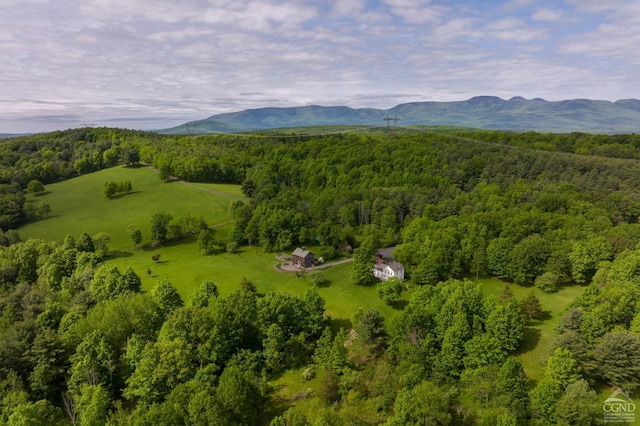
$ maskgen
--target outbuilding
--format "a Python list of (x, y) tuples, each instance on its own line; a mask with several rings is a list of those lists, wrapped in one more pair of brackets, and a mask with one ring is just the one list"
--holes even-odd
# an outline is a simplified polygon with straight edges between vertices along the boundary
[(293, 251), (292, 256), (292, 260), (294, 265), (305, 268), (309, 267), (314, 266), (315, 262), (314, 254), (307, 250), (303, 247), (301, 248), (297, 248)]

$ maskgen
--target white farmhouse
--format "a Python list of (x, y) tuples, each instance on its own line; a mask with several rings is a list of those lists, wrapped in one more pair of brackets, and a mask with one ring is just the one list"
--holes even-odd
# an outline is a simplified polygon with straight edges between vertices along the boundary
[(404, 280), (404, 274), (405, 270), (402, 264), (393, 261), (388, 263), (376, 262), (374, 266), (373, 273), (375, 277), (379, 279), (384, 281), (391, 277), (396, 277), (401, 280)]

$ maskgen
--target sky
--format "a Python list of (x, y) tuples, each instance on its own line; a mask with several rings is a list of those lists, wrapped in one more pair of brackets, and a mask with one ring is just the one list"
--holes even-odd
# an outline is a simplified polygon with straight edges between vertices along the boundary
[(296, 0), (1, 0), (0, 13), (0, 133), (43, 132), (91, 125), (140, 129), (161, 129), (217, 114), (255, 108), (313, 105), (388, 108), (401, 103), (425, 101), (459, 101), (482, 95), (560, 100), (582, 98), (609, 100), (640, 98), (640, 0)]

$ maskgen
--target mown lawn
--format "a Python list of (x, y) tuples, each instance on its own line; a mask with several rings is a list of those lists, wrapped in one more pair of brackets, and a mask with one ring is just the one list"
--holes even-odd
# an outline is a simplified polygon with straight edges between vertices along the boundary
[[(184, 240), (168, 243), (161, 247), (130, 252), (108, 261), (122, 269), (130, 266), (142, 277), (144, 290), (151, 290), (160, 279), (166, 278), (171, 281), (184, 299), (188, 300), (191, 295), (205, 279), (213, 281), (218, 287), (222, 296), (226, 295), (238, 288), (243, 277), (253, 282), (261, 295), (270, 292), (285, 292), (296, 295), (302, 295), (305, 291), (314, 287), (309, 279), (290, 273), (279, 272), (274, 268), (277, 262), (273, 253), (265, 252), (259, 247), (243, 247), (239, 253), (234, 254), (223, 252), (206, 256), (199, 250), (193, 236)], [(376, 309), (389, 318), (396, 310), (383, 302), (379, 297), (375, 286), (368, 287), (356, 286), (351, 283), (351, 263), (323, 269), (323, 274), (328, 282), (316, 288), (320, 296), (325, 299), (327, 315), (345, 321), (345, 326), (359, 309)], [(159, 262), (154, 262), (150, 257), (155, 254), (161, 254)]]

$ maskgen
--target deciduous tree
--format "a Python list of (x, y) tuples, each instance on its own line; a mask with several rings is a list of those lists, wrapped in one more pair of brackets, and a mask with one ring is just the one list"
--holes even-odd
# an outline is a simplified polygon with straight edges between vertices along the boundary
[(133, 244), (133, 248), (137, 250), (142, 241), (142, 234), (141, 230), (133, 225), (130, 225), (128, 228), (129, 236)]
[(218, 298), (218, 289), (215, 283), (205, 279), (196, 291), (191, 297), (190, 302), (192, 306), (204, 307), (208, 306), (211, 298), (214, 297)]
[(397, 301), (400, 297), (403, 289), (403, 285), (401, 281), (396, 277), (389, 277), (388, 279), (377, 284), (378, 294), (383, 301), (388, 304), (392, 304)]
[(168, 235), (168, 229), (167, 227), (173, 216), (165, 212), (153, 214), (151, 221), (151, 236), (152, 240), (161, 242), (166, 240)]
[(184, 305), (184, 303), (181, 297), (173, 285), (167, 279), (161, 279), (152, 291), (152, 296), (159, 308), (161, 313), (166, 317), (172, 313), (176, 309)]
[(45, 187), (44, 186), (40, 181), (36, 180), (32, 180), (28, 183), (27, 188), (27, 192), (35, 194), (36, 196), (39, 195), (45, 191)]

